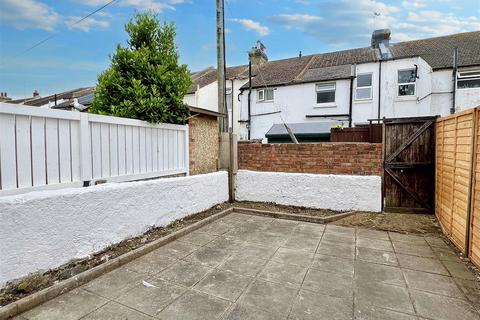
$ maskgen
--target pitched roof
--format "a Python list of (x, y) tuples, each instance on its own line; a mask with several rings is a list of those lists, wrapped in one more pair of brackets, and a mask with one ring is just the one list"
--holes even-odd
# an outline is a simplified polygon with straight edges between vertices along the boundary
[(55, 97), (58, 100), (70, 100), (93, 94), (95, 87), (83, 87), (64, 92), (51, 95), (44, 97), (35, 97), (24, 99), (20, 99), (8, 101), (10, 103), (16, 104), (20, 104), (32, 106), (41, 106), (55, 101)]
[[(350, 77), (351, 65), (378, 61), (380, 56), (377, 49), (369, 47), (346, 50), (312, 55), (267, 62), (259, 67), (253, 67), (252, 87), (257, 88), (265, 86), (291, 85), (300, 83), (330, 80), (346, 79)], [(453, 60), (452, 56), (454, 47), (458, 47), (459, 53), (459, 66), (480, 65), (480, 31), (475, 31), (434, 38), (396, 43), (389, 46), (393, 59), (421, 56), (433, 69), (452, 68)], [(241, 88), (248, 89), (248, 83)]]
[(439, 37), (417, 40), (403, 42), (392, 44), (389, 48), (392, 54), (393, 58), (398, 58), (419, 56), (423, 58), (433, 69), (452, 68), (453, 64), (453, 50), (457, 46), (459, 54), (459, 66), (465, 66), (480, 65), (480, 31), (462, 33)]
[[(193, 93), (197, 90), (197, 86), (201, 88), (212, 83), (216, 81), (217, 79), (216, 69), (212, 67), (203, 70), (192, 74), (191, 76), (192, 84), (188, 92), (189, 93)], [(240, 66), (228, 67), (226, 71), (226, 79), (241, 78), (248, 78), (248, 65), (241, 65)]]

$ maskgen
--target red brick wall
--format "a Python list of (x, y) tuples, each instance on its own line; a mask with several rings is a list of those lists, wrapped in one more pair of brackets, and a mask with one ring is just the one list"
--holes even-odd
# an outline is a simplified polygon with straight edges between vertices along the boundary
[(238, 161), (239, 169), (262, 171), (334, 174), (365, 175), (381, 175), (382, 165), (382, 144), (364, 143), (326, 143), (296, 144), (271, 144), (249, 143), (238, 143)]

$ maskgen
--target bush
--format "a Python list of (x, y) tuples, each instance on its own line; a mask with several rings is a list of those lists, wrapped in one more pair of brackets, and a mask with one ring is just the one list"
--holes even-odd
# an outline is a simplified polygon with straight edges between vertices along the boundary
[(138, 119), (154, 123), (168, 123), (183, 124), (187, 122), (189, 111), (187, 105), (183, 103), (183, 98), (191, 85), (190, 74), (186, 66), (177, 64), (179, 56), (174, 42), (176, 33), (173, 23), (161, 23), (153, 12), (139, 13), (125, 25), (125, 29), (129, 36), (128, 45), (124, 47), (117, 45), (116, 53), (111, 57), (111, 67), (99, 75), (95, 95), (90, 112), (99, 114)]

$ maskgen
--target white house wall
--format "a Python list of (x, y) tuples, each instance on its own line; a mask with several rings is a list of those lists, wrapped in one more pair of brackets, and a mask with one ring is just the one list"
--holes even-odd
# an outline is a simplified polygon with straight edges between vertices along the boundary
[[(419, 57), (403, 59), (383, 61), (381, 72), (381, 103), (380, 118), (413, 117), (421, 116), (448, 115), (452, 104), (452, 93), (453, 87), (452, 70), (433, 71), (426, 61)], [(308, 83), (274, 87), (274, 102), (257, 102), (257, 90), (252, 90), (251, 103), (251, 139), (265, 139), (265, 135), (273, 124), (283, 123), (278, 111), (280, 111), (284, 121), (288, 123), (297, 123), (331, 121), (337, 121), (345, 125), (349, 124), (347, 118), (307, 118), (306, 115), (321, 115), (348, 114), (349, 110), (350, 86), (350, 80), (336, 80), (336, 99), (335, 104), (326, 106), (318, 105), (316, 101), (315, 83)], [(367, 123), (369, 119), (378, 119), (379, 75), (379, 63), (358, 64), (356, 74), (372, 73), (372, 99), (364, 101), (359, 101), (355, 99), (356, 80), (354, 80), (352, 119), (354, 124)], [(418, 66), (415, 96), (398, 97), (398, 70), (414, 68)], [(480, 105), (480, 87), (471, 89), (458, 89), (456, 99), (457, 111), (463, 110)], [(241, 97), (241, 120), (248, 120), (248, 90), (245, 90)], [(240, 139), (247, 140), (247, 126), (243, 123), (240, 130)], [(325, 81), (320, 83), (333, 82)]]
[(139, 235), (153, 226), (164, 226), (173, 221), (204, 210), (228, 200), (228, 179), (226, 171), (208, 174), (146, 181), (99, 185), (86, 188), (67, 189), (38, 192), (0, 198), (0, 284), (12, 279), (24, 276), (32, 272), (56, 267), (72, 259), (85, 257), (110, 245), (130, 237)]

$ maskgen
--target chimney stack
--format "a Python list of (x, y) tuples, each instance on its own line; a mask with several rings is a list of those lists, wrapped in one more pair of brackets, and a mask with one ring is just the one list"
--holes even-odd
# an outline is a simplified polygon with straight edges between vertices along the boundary
[(371, 47), (374, 48), (378, 49), (380, 51), (381, 59), (387, 59), (391, 58), (391, 54), (388, 48), (390, 39), (391, 33), (390, 29), (379, 29), (381, 30), (376, 30), (372, 33), (371, 42)]
[(302, 51), (299, 51), (299, 58), (303, 57), (302, 56)]
[(40, 97), (40, 94), (38, 90), (34, 90), (33, 95), (34, 98)]

